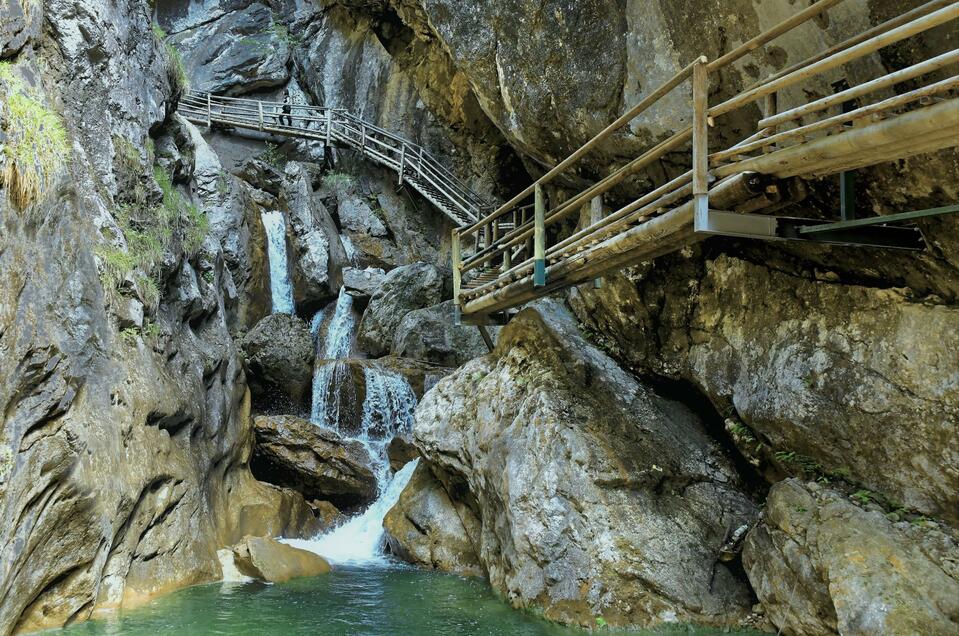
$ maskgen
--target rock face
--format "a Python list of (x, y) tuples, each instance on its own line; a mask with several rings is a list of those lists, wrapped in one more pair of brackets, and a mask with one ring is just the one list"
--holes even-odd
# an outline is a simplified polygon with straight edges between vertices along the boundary
[(354, 507), (368, 503), (374, 499), (377, 491), (376, 479), (373, 474), (368, 453), (360, 443), (344, 440), (333, 431), (292, 416), (259, 416), (254, 419), (256, 442), (251, 463), (253, 474), (260, 480), (291, 488), (300, 493), (308, 500), (326, 500), (341, 508)]
[(362, 302), (368, 302), (382, 284), (386, 275), (382, 269), (376, 268), (368, 268), (362, 269), (351, 267), (343, 269), (343, 282), (345, 288), (350, 295)]
[(242, 6), (236, 6), (221, 14), (218, 19), (193, 25), (189, 19), (172, 23), (169, 30), (174, 31), (171, 41), (177, 48), (186, 52), (182, 59), (194, 89), (234, 95), (282, 85), (289, 79), (287, 64), (290, 58), (289, 41), (285, 25), (274, 22), (273, 12), (267, 4), (255, 2)]
[(357, 342), (363, 350), (374, 356), (381, 356), (389, 353), (398, 327), (405, 316), (411, 311), (437, 304), (443, 300), (445, 282), (442, 272), (434, 265), (420, 262), (400, 267), (391, 271), (371, 299), (360, 323), (357, 336)]
[[(734, 412), (775, 451), (804, 455), (828, 473), (842, 475), (894, 499), (898, 504), (955, 521), (959, 516), (959, 439), (954, 435), (959, 403), (954, 352), (959, 345), (959, 309), (936, 302), (913, 300), (906, 290), (857, 286), (777, 272), (730, 256), (704, 261), (679, 257), (662, 269), (648, 268), (609, 280), (603, 291), (580, 290), (572, 299), (577, 314), (595, 332), (604, 334), (604, 345), (628, 364), (687, 379), (706, 392), (720, 412)], [(676, 276), (695, 278), (699, 282), (680, 291), (666, 282)]]
[(540, 607), (548, 619), (590, 626), (599, 615), (612, 625), (649, 625), (672, 620), (731, 625), (747, 615), (751, 604), (747, 584), (718, 559), (717, 551), (729, 530), (754, 520), (757, 508), (740, 489), (738, 474), (692, 412), (680, 404), (660, 397), (617, 367), (579, 334), (571, 317), (552, 302), (523, 311), (501, 334), (495, 353), (465, 365), (428, 392), (417, 411), (414, 437), (425, 459), (455, 503), (467, 504), (479, 521), (477, 529), (466, 528), (492, 586), (517, 607)]
[(245, 575), (267, 582), (280, 583), (296, 578), (321, 575), (330, 572), (331, 568), (327, 561), (314, 553), (287, 545), (268, 537), (246, 537), (242, 542), (232, 548), (234, 562), (238, 570)]
[[(455, 325), (455, 305), (451, 300), (433, 306), (408, 312), (396, 328), (392, 347), (392, 351), (395, 355), (429, 362), (450, 367), (457, 367), (476, 357), (490, 352), (476, 327), (460, 326)], [(494, 342), (499, 329), (493, 328), (491, 332)]]
[(273, 314), (263, 319), (243, 338), (242, 345), (247, 367), (250, 374), (250, 385), (255, 394), (265, 397), (283, 395), (292, 399), (294, 404), (302, 402), (308, 394), (312, 378), (315, 349), (309, 328), (301, 318), (284, 314)]
[[(391, 552), (411, 563), (464, 576), (484, 576), (485, 572), (470, 537), (478, 535), (479, 523), (466, 506), (455, 507), (443, 487), (431, 474), (427, 464), (421, 462), (416, 468), (408, 484), (397, 503), (384, 518), (384, 527)], [(464, 517), (471, 528), (469, 533), (464, 526)]]
[(867, 511), (837, 493), (813, 484), (805, 485), (795, 480), (786, 480), (775, 485), (769, 495), (762, 522), (748, 534), (743, 552), (743, 564), (769, 619), (787, 635), (851, 634), (959, 634), (959, 545), (954, 537), (937, 529), (889, 521), (880, 510)]

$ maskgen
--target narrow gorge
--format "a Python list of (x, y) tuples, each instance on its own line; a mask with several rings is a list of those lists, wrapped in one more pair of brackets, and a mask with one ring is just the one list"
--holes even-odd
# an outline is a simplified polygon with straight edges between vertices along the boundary
[(3, 0), (0, 17), (0, 635), (61, 630), (68, 634), (629, 634), (959, 635), (959, 2), (944, 0), (546, 0)]

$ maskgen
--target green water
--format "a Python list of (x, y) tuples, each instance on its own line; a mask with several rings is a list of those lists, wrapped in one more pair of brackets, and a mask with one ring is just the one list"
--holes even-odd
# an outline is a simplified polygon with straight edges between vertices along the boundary
[[(494, 596), (485, 582), (398, 566), (360, 568), (339, 567), (329, 575), (272, 585), (258, 583), (205, 585), (182, 590), (138, 609), (121, 612), (109, 618), (81, 623), (63, 631), (69, 636), (98, 635), (112, 636), (157, 635), (226, 635), (237, 636), (271, 634), (286, 636), (336, 636), (340, 635), (385, 636), (413, 635), (434, 636), (472, 635), (493, 636), (582, 636), (590, 632), (555, 626), (528, 614), (514, 610)], [(698, 636), (723, 633), (718, 631), (678, 628), (669, 631), (633, 632), (648, 634), (694, 634)]]

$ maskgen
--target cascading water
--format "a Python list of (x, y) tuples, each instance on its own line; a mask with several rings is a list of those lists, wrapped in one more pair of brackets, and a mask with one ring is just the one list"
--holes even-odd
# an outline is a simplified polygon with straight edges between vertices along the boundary
[[(411, 432), (416, 402), (416, 396), (405, 377), (372, 364), (364, 369), (366, 396), (364, 400), (361, 430), (351, 438), (360, 442), (368, 449), (379, 489), (378, 498), (365, 512), (323, 536), (311, 541), (293, 540), (287, 541), (292, 545), (312, 551), (335, 563), (372, 563), (385, 562), (383, 551), (383, 520), (386, 514), (395, 504), (410, 478), (416, 462), (409, 463), (391, 478), (386, 449), (393, 436)], [(329, 411), (321, 414), (322, 419), (328, 421), (331, 417)]]
[(343, 365), (334, 361), (349, 357), (355, 324), (352, 310), (352, 297), (341, 288), (333, 315), (328, 325), (325, 338), (319, 338), (319, 330), (323, 317), (319, 315), (314, 317), (315, 337), (317, 344), (317, 360), (314, 371), (311, 421), (315, 424), (325, 425), (338, 431), (341, 406), (341, 392), (338, 387), (348, 375), (349, 370)]
[(270, 282), (273, 313), (293, 314), (295, 310), (294, 303), (293, 288), (289, 273), (286, 246), (286, 224), (282, 213), (275, 211), (264, 211), (261, 215), (267, 238), (267, 249), (270, 272)]

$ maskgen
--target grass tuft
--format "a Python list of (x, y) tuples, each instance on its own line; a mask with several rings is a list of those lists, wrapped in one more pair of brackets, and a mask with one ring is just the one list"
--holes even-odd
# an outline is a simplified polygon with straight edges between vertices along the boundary
[(43, 105), (34, 91), (25, 85), (21, 78), (17, 77), (10, 62), (1, 62), (0, 67), (0, 81), (3, 87), (4, 102), (2, 127), (6, 137), (3, 147), (4, 163), (0, 179), (6, 189), (9, 200), (21, 210), (42, 199), (53, 184), (64, 166), (68, 148), (66, 132), (61, 117)]

